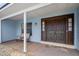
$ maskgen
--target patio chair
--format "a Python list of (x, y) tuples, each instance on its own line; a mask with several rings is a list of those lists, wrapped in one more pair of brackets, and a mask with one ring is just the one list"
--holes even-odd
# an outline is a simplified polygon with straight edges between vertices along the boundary
[[(18, 40), (23, 40), (24, 38), (24, 34), (22, 33), (19, 37), (18, 35)], [(28, 42), (30, 39), (30, 33), (28, 33), (26, 34), (27, 38), (26, 36)]]

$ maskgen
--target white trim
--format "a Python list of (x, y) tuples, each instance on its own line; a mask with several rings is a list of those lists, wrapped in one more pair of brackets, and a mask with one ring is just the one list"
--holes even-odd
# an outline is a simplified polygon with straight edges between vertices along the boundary
[(27, 25), (26, 24), (27, 20), (26, 22), (27, 18), (26, 12), (24, 12), (24, 52), (27, 52), (26, 46), (27, 46), (26, 34), (27, 30), (26, 32), (26, 27)]
[(53, 46), (51, 45), (56, 46), (58, 46), (68, 48), (74, 49), (76, 48), (72, 45), (70, 45), (58, 43), (50, 42), (42, 41), (39, 43), (46, 44)]
[(0, 12), (1, 12), (7, 8), (11, 7), (13, 4), (13, 3), (10, 4), (0, 10)]
[(21, 14), (25, 12), (29, 12), (36, 9), (46, 6), (52, 4), (50, 3), (45, 3), (43, 4), (39, 4), (35, 6), (28, 8), (23, 10), (9, 15), (2, 18), (0, 18), (2, 20), (6, 19), (7, 18), (15, 16)]

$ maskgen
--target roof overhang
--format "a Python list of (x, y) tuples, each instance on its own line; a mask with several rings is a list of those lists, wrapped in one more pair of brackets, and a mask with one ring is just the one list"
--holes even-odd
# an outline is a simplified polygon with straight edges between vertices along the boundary
[[(9, 18), (24, 13), (24, 12), (29, 12), (36, 9), (46, 6), (52, 3), (39, 3), (33, 6), (33, 5), (31, 7), (29, 7), (20, 11), (17, 11), (18, 12), (10, 13), (9, 16), (7, 12), (10, 12), (9, 10), (8, 11), (6, 11), (6, 13), (3, 10), (4, 14), (2, 13), (5, 16), (2, 16), (2, 15), (0, 16), (0, 20), (3, 20), (7, 18)], [(19, 7), (16, 7), (17, 9), (19, 9)], [(16, 10), (16, 9), (13, 9), (13, 11)], [(5, 14), (7, 14), (6, 16)], [(26, 6), (26, 5), (23, 5)], [(33, 3), (34, 4), (34, 3)], [(11, 7), (12, 7), (12, 6)], [(20, 6), (21, 7), (21, 6)], [(11, 11), (12, 11), (12, 10)], [(1, 13), (0, 13), (1, 14)], [(2, 16), (2, 17), (1, 17)]]
[(4, 8), (11, 3), (0, 3), (0, 10)]

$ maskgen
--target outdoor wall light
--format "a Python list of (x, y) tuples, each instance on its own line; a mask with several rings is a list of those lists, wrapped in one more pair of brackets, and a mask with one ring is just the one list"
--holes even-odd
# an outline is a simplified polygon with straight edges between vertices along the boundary
[(35, 25), (37, 25), (37, 22), (35, 22)]

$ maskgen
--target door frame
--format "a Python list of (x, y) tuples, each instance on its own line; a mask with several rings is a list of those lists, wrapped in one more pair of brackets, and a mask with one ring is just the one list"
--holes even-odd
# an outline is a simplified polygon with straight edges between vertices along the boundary
[[(72, 33), (73, 41), (73, 45), (71, 45), (72, 46), (74, 46), (74, 13), (70, 13), (72, 14), (67, 14), (61, 15), (50, 17), (42, 18), (41, 21), (41, 42), (46, 42), (48, 41), (44, 41), (43, 38), (43, 33), (42, 28), (43, 30), (42, 26), (42, 23), (45, 19), (50, 18), (56, 17), (65, 16), (72, 15), (73, 16), (72, 23)], [(66, 44), (58, 43), (57, 44), (67, 45), (70, 46), (70, 45)], [(55, 42), (50, 42), (53, 43)], [(46, 31), (45, 30), (45, 32), (46, 32)]]

